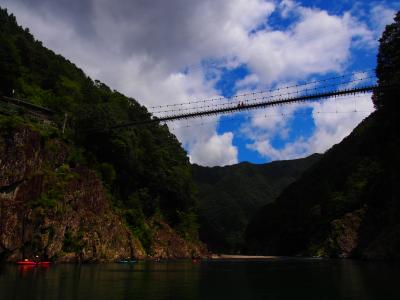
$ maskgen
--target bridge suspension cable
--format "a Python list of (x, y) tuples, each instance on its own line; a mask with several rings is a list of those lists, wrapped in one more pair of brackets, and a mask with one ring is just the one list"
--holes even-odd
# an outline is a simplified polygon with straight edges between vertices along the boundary
[[(314, 118), (318, 116), (328, 115), (349, 114), (369, 114), (375, 111), (373, 110), (350, 110), (346, 111), (317, 111), (313, 112)], [(256, 120), (264, 119), (272, 117), (277, 117), (288, 118), (294, 116), (307, 116), (310, 114), (307, 112), (296, 112), (292, 113), (281, 113), (265, 114), (261, 116), (257, 116), (253, 118), (253, 121)], [(222, 120), (214, 120), (212, 121), (205, 121), (183, 125), (174, 126), (168, 127), (172, 130), (182, 129), (187, 128), (195, 128), (199, 126), (203, 126), (207, 124), (213, 124), (220, 123)], [(242, 121), (236, 121), (239, 125)], [(232, 121), (235, 121), (233, 118)]]
[[(253, 97), (256, 95), (276, 93), (286, 90), (293, 89), (297, 89), (309, 86), (314, 85), (314, 87), (320, 84), (325, 84), (328, 82), (336, 82), (334, 85), (345, 84), (351, 82), (355, 80), (358, 81), (368, 79), (376, 78), (375, 69), (368, 69), (363, 71), (344, 74), (339, 76), (331, 77), (323, 79), (310, 81), (297, 84), (282, 86), (266, 90), (257, 91), (239, 94), (227, 98), (222, 96), (199, 100), (170, 104), (153, 106), (149, 107), (149, 111), (153, 114), (160, 112), (156, 110), (171, 108), (171, 109), (178, 108), (183, 106), (201, 104), (220, 101), (225, 101), (252, 96)], [(353, 78), (349, 80), (343, 80), (346, 78)], [(338, 82), (336, 81), (342, 80), (342, 82)]]
[(300, 102), (311, 101), (346, 95), (351, 95), (363, 93), (368, 93), (383, 88), (376, 85), (370, 85), (356, 88), (333, 90), (326, 92), (320, 92), (309, 94), (293, 97), (280, 98), (271, 100), (266, 100), (265, 97), (257, 98), (258, 102), (248, 103), (241, 103), (234, 106), (214, 108), (193, 112), (176, 114), (145, 120), (141, 120), (113, 126), (108, 129), (115, 129), (151, 123), (163, 122), (207, 116), (214, 115), (238, 112), (239, 111), (259, 108), (263, 108), (271, 106)]
[[(254, 93), (245, 95), (252, 95), (253, 97), (237, 100), (236, 99), (232, 101), (228, 99), (224, 102), (215, 104), (211, 104), (199, 106), (194, 106), (179, 108), (163, 110), (152, 112), (156, 117), (163, 117), (163, 114), (174, 114), (193, 111), (193, 110), (206, 109), (215, 109), (230, 106), (235, 106), (242, 103), (247, 104), (260, 100), (266, 100), (268, 99), (272, 101), (281, 98), (286, 97), (292, 97), (292, 95), (298, 95), (296, 96), (307, 94), (311, 92), (326, 91), (333, 90), (332, 88), (338, 87), (338, 83), (325, 85), (303, 88), (285, 92), (285, 93), (280, 90), (274, 90), (277, 92), (261, 96), (259, 92)], [(362, 82), (369, 80), (375, 79), (375, 76), (368, 77), (351, 80), (346, 82), (345, 85), (357, 85)]]

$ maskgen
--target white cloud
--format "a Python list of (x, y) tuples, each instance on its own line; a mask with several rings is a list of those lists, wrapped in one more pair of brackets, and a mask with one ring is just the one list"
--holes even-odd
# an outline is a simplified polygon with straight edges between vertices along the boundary
[(259, 77), (255, 74), (252, 74), (248, 75), (244, 78), (240, 80), (236, 81), (235, 85), (238, 90), (240, 90), (239, 94), (244, 93), (246, 92), (246, 88), (254, 86), (258, 86), (257, 85), (260, 81)]
[(232, 145), (233, 137), (233, 132), (226, 132), (225, 134), (219, 135), (214, 134), (211, 138), (204, 142), (202, 141), (196, 141), (196, 145), (190, 155), (190, 161), (201, 165), (214, 166), (218, 166), (229, 165), (238, 163), (237, 157), (238, 151), (236, 147)]
[(331, 16), (327, 12), (303, 8), (299, 9), (300, 21), (287, 31), (261, 31), (250, 37), (242, 52), (244, 59), (264, 83), (280, 80), (297, 80), (316, 73), (320, 74), (335, 71), (340, 72), (349, 58), (351, 47), (355, 41), (359, 44), (369, 44), (372, 39), (372, 35), (365, 25), (358, 22), (347, 13), (342, 16)]
[(288, 137), (290, 129), (289, 126), (289, 122), (293, 117), (292, 113), (299, 107), (295, 104), (288, 106), (277, 106), (271, 107), (266, 110), (262, 110), (256, 111), (251, 114), (251, 120), (248, 124), (244, 124), (241, 129), (241, 133), (245, 136), (250, 139), (258, 140), (263, 139), (269, 139), (275, 136), (279, 136), (280, 138), (284, 140)]
[(366, 94), (361, 96), (352, 98), (352, 97), (341, 99), (333, 99), (319, 103), (315, 103), (313, 106), (313, 118), (315, 123), (316, 129), (309, 141), (309, 152), (323, 152), (330, 148), (334, 144), (340, 142), (345, 137), (350, 134), (353, 129), (357, 125), (374, 110), (374, 107), (371, 99), (371, 95)]

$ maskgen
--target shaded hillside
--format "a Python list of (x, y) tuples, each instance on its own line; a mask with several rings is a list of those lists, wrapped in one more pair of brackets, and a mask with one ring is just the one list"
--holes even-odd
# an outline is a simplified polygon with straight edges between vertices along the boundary
[(391, 258), (400, 258), (400, 198), (398, 186), (400, 182), (400, 138), (398, 133), (400, 112), (399, 107), (400, 93), (399, 89), (400, 77), (400, 15), (397, 15), (395, 24), (388, 26), (382, 38), (378, 60), (377, 76), (381, 85), (392, 85), (391, 89), (376, 92), (373, 99), (378, 110), (365, 120), (346, 138), (327, 152), (320, 161), (307, 171), (300, 179), (285, 190), (275, 203), (264, 206), (249, 225), (246, 232), (247, 250), (251, 253), (287, 255), (295, 255), (299, 254), (338, 257)]
[(241, 249), (243, 245), (243, 234), (249, 220), (260, 207), (275, 200), (282, 190), (295, 180), (299, 178), (301, 174), (318, 160), (320, 155), (315, 154), (307, 158), (289, 161), (278, 161), (267, 164), (258, 165), (247, 163), (241, 163), (237, 165), (222, 167), (202, 167), (197, 165), (193, 165), (193, 175), (199, 189), (199, 203), (200, 237), (202, 241), (206, 243), (211, 250), (221, 252), (235, 252)]
[[(8, 143), (12, 135), (10, 130), (31, 127), (41, 129), (41, 137), (56, 137), (69, 147), (68, 156), (60, 163), (70, 170), (85, 168), (95, 173), (102, 182), (102, 187), (112, 210), (116, 212), (139, 240), (147, 253), (151, 254), (154, 245), (159, 238), (152, 229), (154, 217), (161, 224), (171, 226), (184, 240), (197, 241), (197, 228), (196, 217), (193, 212), (195, 206), (194, 187), (191, 175), (191, 166), (184, 150), (174, 135), (169, 132), (167, 127), (155, 123), (141, 127), (110, 130), (106, 128), (116, 124), (138, 120), (145, 120), (151, 117), (147, 110), (135, 100), (118, 93), (99, 81), (93, 81), (71, 62), (47, 49), (29, 33), (29, 29), (24, 29), (18, 25), (14, 16), (8, 14), (6, 10), (0, 9), (0, 95), (20, 98), (35, 104), (47, 107), (54, 111), (53, 125), (42, 127), (41, 123), (29, 118), (22, 110), (7, 111), (7, 107), (2, 107), (1, 112), (11, 115), (2, 117), (0, 131), (3, 143), (13, 151), (13, 145)], [(45, 195), (51, 203), (61, 200), (51, 193), (47, 195), (47, 188), (43, 187), (42, 194), (32, 193), (26, 201), (26, 205)], [(66, 132), (61, 136), (60, 130), (67, 114)], [(11, 192), (19, 185), (1, 186)], [(26, 168), (23, 161), (15, 161), (15, 165)], [(6, 162), (0, 159), (0, 170)], [(55, 148), (51, 150), (56, 154), (59, 149)], [(3, 205), (8, 200), (1, 199)], [(36, 172), (43, 173), (40, 167)], [(31, 243), (28, 239), (23, 243)]]

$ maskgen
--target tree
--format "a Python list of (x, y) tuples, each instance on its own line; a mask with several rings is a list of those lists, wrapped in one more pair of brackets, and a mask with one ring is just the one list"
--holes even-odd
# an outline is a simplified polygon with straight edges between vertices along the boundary
[(400, 12), (398, 12), (394, 20), (393, 24), (387, 26), (380, 40), (380, 44), (378, 57), (376, 74), (377, 74), (379, 85), (383, 87), (392, 87), (389, 89), (382, 90), (374, 94), (373, 100), (375, 107), (379, 110), (384, 110), (392, 116), (398, 114), (399, 110), (399, 101), (398, 97), (400, 90), (399, 84), (400, 80)]
[(19, 66), (16, 49), (9, 39), (0, 34), (0, 95), (12, 96), (14, 88), (15, 89), (19, 72)]

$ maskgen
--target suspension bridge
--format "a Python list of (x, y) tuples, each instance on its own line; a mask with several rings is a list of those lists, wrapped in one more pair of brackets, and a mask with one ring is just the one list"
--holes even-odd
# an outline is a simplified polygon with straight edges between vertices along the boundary
[(152, 123), (163, 123), (187, 119), (200, 118), (208, 116), (228, 114), (249, 110), (260, 109), (280, 105), (285, 105), (295, 103), (318, 101), (329, 99), (350, 97), (355, 95), (375, 92), (379, 90), (391, 88), (387, 87), (378, 86), (376, 76), (373, 69), (366, 71), (346, 74), (339, 76), (306, 82), (294, 85), (288, 85), (263, 91), (257, 91), (239, 94), (229, 98), (221, 97), (164, 105), (150, 107), (149, 110), (153, 117), (151, 119), (139, 120), (127, 123), (118, 124), (108, 129), (115, 129), (147, 124)]

